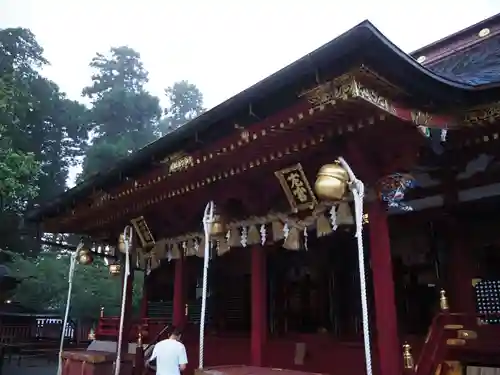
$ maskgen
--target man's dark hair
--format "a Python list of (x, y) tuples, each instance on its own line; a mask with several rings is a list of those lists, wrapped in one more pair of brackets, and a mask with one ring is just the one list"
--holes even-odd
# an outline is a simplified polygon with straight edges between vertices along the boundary
[(171, 335), (174, 336), (180, 337), (182, 334), (182, 330), (180, 328), (173, 326), (175, 327), (172, 327)]

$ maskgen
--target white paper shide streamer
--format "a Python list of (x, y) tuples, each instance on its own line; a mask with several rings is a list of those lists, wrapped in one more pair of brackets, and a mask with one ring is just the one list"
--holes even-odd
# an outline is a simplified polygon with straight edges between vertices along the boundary
[(199, 336), (200, 340), (199, 347), (199, 369), (203, 369), (204, 359), (204, 333), (205, 329), (206, 307), (207, 292), (208, 272), (210, 249), (210, 234), (214, 218), (214, 213), (215, 207), (213, 201), (210, 201), (206, 206), (204, 213), (203, 222), (205, 238), (204, 261), (202, 285), (201, 317), (200, 318), (200, 331)]
[(68, 275), (68, 288), (66, 305), (62, 328), (61, 333), (59, 353), (58, 368), (57, 374), (60, 375), (62, 374), (62, 355), (64, 347), (64, 343), (66, 327), (68, 322), (71, 302), (72, 289), (74, 273), (76, 265), (78, 252), (82, 249), (84, 245), (83, 242), (80, 242), (77, 247), (75, 251), (70, 255), (70, 265)]
[(123, 237), (124, 235), (125, 265), (123, 283), (122, 298), (120, 319), (119, 326), (119, 334), (118, 338), (116, 359), (114, 375), (119, 375), (120, 371), (121, 363), (121, 356), (123, 341), (123, 334), (125, 310), (125, 307), (127, 299), (127, 292), (129, 276), (131, 271), (130, 258), (130, 250), (133, 232), (133, 228), (131, 226), (127, 226), (124, 230)]

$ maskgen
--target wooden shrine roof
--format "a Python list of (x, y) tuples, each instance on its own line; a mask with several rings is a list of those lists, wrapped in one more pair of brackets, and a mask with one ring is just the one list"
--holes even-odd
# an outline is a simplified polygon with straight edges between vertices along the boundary
[[(286, 120), (286, 111), (293, 107), (293, 117), (301, 121), (308, 109), (304, 106), (305, 100), (301, 100), (301, 94), (352, 70), (373, 72), (371, 83), (389, 98), (403, 101), (412, 107), (431, 112), (443, 113), (451, 109), (472, 107), (489, 103), (500, 97), (500, 86), (489, 84), (485, 85), (453, 78), (448, 74), (441, 76), (430, 70), (399, 49), (386, 38), (369, 21), (365, 21), (328, 43), (188, 123), (177, 130), (143, 148), (129, 157), (125, 158), (109, 170), (98, 173), (53, 200), (30, 212), (25, 216), (28, 221), (43, 222), (47, 218), (58, 217), (80, 201), (87, 199), (97, 192), (113, 190), (120, 186), (126, 191), (136, 183), (135, 179), (149, 173), (170, 155), (180, 152), (192, 154), (204, 150), (216, 150), (222, 139), (239, 136), (243, 129), (257, 128), (264, 133), (269, 125), (267, 120), (278, 113)], [(406, 121), (415, 121), (414, 114), (402, 107), (397, 111), (391, 107), (390, 114)], [(358, 96), (385, 111), (386, 98), (380, 97), (381, 102), (377, 102), (368, 97), (374, 92), (367, 89), (365, 97)], [(358, 114), (356, 107), (349, 106), (350, 116)], [(474, 121), (463, 120), (470, 125), (479, 118), (475, 114)], [(463, 126), (461, 120), (455, 125)], [(442, 124), (447, 119), (437, 121)]]

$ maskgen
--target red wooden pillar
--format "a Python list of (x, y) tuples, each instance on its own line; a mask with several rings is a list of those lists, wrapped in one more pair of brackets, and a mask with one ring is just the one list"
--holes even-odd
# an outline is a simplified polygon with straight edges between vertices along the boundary
[(380, 369), (379, 374), (388, 375), (399, 375), (402, 373), (401, 360), (401, 351), (399, 343), (397, 320), (397, 313), (395, 297), (395, 287), (393, 279), (393, 274), (387, 214), (385, 208), (378, 200), (369, 204), (368, 212), (369, 216), (369, 225), (370, 255), (373, 280), (374, 298), (376, 321), (374, 332), (376, 340), (379, 356), (379, 363)]
[(174, 261), (175, 268), (174, 283), (173, 318), (173, 325), (177, 327), (182, 327), (185, 323), (185, 305), (186, 301), (185, 296), (184, 276), (185, 270), (185, 262), (186, 260), (182, 254), (179, 258)]
[(449, 246), (449, 257), (446, 274), (447, 276), (447, 294), (450, 298), (450, 311), (461, 313), (475, 313), (475, 302), (474, 291), (471, 280), (475, 277), (474, 272), (474, 264), (470, 259), (469, 249), (467, 245), (467, 240), (465, 237), (468, 232), (461, 224), (451, 217), (447, 217), (446, 227)]
[(251, 365), (256, 366), (263, 366), (263, 359), (264, 347), (267, 340), (267, 272), (265, 246), (256, 245), (251, 248)]
[(453, 212), (459, 202), (456, 177), (452, 172), (448, 172), (443, 179), (445, 189), (444, 200), (444, 208), (449, 214), (445, 219), (445, 234), (449, 248), (448, 258), (446, 263), (446, 290), (450, 300), (450, 308), (452, 312), (469, 313), (475, 313), (475, 301), (472, 279), (475, 277), (474, 272), (474, 264), (471, 259), (466, 236), (468, 232), (461, 222), (456, 219)]

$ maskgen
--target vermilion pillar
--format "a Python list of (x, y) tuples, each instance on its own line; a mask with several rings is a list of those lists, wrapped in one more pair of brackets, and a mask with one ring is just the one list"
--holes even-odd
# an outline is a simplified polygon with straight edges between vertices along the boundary
[(374, 333), (376, 339), (379, 356), (379, 363), (380, 369), (379, 374), (388, 375), (400, 375), (402, 371), (400, 358), (401, 354), (398, 335), (396, 302), (395, 299), (395, 287), (393, 279), (392, 261), (391, 257), (389, 233), (386, 210), (378, 200), (370, 204), (368, 210), (369, 220), (370, 255), (373, 280), (374, 298), (376, 321)]
[(177, 327), (182, 327), (185, 323), (185, 305), (186, 301), (185, 296), (184, 276), (185, 270), (185, 259), (183, 255), (181, 255), (180, 258), (176, 259), (174, 265), (175, 263), (174, 289), (173, 312), (173, 325)]
[(449, 170), (442, 180), (445, 188), (444, 201), (444, 210), (450, 214), (446, 216), (444, 222), (444, 230), (447, 241), (449, 251), (446, 263), (446, 288), (447, 294), (450, 298), (450, 310), (454, 312), (467, 313), (475, 313), (475, 305), (474, 290), (471, 282), (474, 277), (474, 263), (471, 259), (470, 249), (468, 245), (467, 231), (453, 213), (459, 202), (456, 177)]
[(256, 245), (251, 248), (251, 364), (254, 366), (263, 366), (263, 361), (264, 346), (267, 340), (267, 271), (265, 247)]

